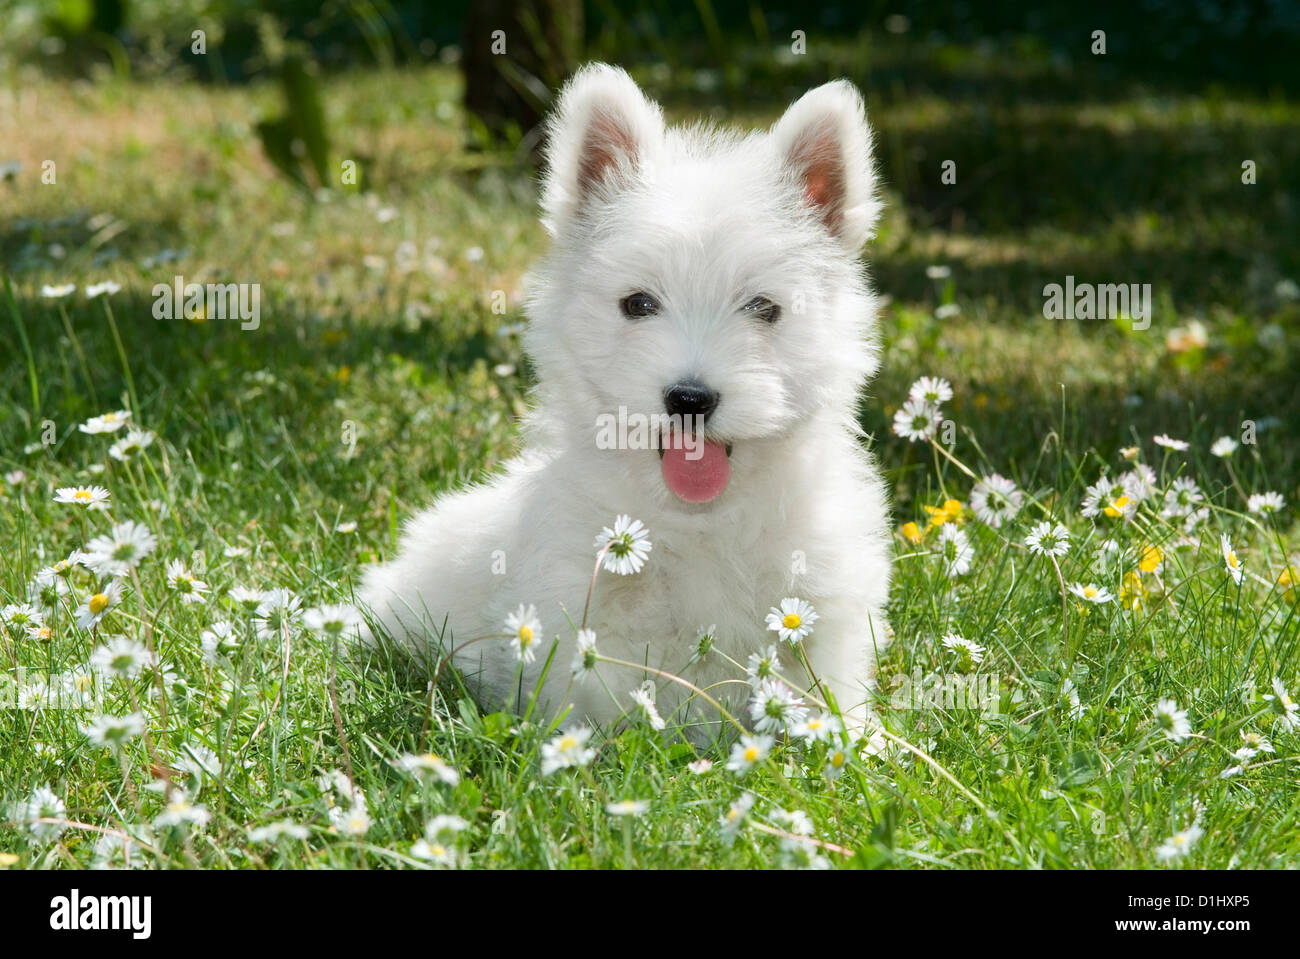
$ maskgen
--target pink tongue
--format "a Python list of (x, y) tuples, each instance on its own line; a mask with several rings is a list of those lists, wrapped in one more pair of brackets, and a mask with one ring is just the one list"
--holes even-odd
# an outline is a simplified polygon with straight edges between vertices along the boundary
[(680, 499), (689, 503), (706, 503), (718, 497), (729, 483), (730, 463), (724, 446), (718, 443), (693, 441), (689, 451), (683, 446), (683, 437), (678, 434), (667, 436), (661, 463), (661, 470), (666, 485)]

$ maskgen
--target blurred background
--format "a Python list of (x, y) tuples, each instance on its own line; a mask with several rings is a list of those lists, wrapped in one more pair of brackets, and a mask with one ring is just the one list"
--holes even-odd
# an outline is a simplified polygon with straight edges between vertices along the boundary
[[(596, 58), (625, 66), (673, 118), (765, 127), (806, 88), (843, 75), (863, 89), (874, 128), (888, 211), (865, 260), (888, 302), (881, 319), (886, 356), (861, 410), (903, 502), (925, 491), (913, 448), (888, 438), (887, 422), (919, 374), (952, 379), (963, 440), (975, 459), (1007, 472), (1033, 473), (1047, 437), (1113, 465), (1118, 450), (1161, 431), (1194, 441), (1200, 457), (1214, 436), (1238, 434), (1242, 420), (1295, 436), (1300, 316), (1300, 4), (1278, 0), (1099, 0), (1087, 4), (651, 2), (338, 0), (0, 0), (0, 268), (5, 284), (0, 320), (0, 451), (18, 464), (43, 414), (74, 420), (99, 413), (131, 386), (147, 399), (175, 443), (242, 444), (251, 403), (282, 434), (335, 436), (341, 415), (356, 424), (368, 453), (366, 476), (317, 478), (320, 483), (449, 486), (508, 456), (531, 379), (518, 339), (528, 266), (546, 246), (535, 212), (538, 123), (557, 87), (577, 65)], [(180, 274), (188, 281), (260, 283), (263, 318), (256, 332), (211, 317), (162, 323), (151, 317), (151, 288)], [(1071, 276), (1090, 283), (1151, 283), (1156, 307), (1152, 324), (1044, 319), (1043, 286)], [(1300, 477), (1293, 441), (1246, 451), (1290, 500)], [(118, 282), (111, 332), (85, 285)], [(51, 297), (43, 288), (70, 284), (78, 291)]]

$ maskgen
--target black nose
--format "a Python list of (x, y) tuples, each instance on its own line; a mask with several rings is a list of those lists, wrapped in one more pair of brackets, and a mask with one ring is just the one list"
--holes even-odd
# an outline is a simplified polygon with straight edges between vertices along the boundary
[(696, 382), (687, 382), (673, 385), (667, 388), (664, 393), (666, 411), (671, 415), (708, 417), (717, 407), (720, 397), (718, 393)]

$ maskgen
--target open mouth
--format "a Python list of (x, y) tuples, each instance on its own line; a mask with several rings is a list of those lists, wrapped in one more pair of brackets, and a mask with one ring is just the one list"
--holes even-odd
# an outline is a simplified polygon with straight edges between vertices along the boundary
[(662, 475), (666, 486), (679, 499), (688, 503), (707, 503), (717, 498), (725, 489), (730, 479), (732, 444), (679, 433), (668, 433), (659, 449)]

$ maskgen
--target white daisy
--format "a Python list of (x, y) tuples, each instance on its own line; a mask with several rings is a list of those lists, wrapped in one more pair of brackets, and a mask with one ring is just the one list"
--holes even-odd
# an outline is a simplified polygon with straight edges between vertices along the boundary
[(796, 645), (813, 632), (813, 625), (819, 617), (812, 605), (806, 601), (795, 597), (787, 597), (782, 600), (779, 607), (772, 607), (766, 618), (766, 623), (769, 630), (778, 632), (779, 639)]
[(210, 821), (211, 815), (209, 811), (205, 806), (191, 802), (187, 797), (182, 794), (175, 797), (154, 820), (154, 826), (162, 828), (174, 826), (192, 825), (202, 827)]
[(118, 410), (94, 417), (79, 425), (79, 431), (89, 434), (99, 434), (115, 432), (127, 426), (132, 417), (130, 410)]
[(299, 618), (302, 601), (291, 591), (282, 587), (262, 592), (260, 601), (254, 612), (253, 623), (257, 635), (264, 639), (278, 638), (284, 630), (291, 627)]
[(595, 757), (595, 750), (586, 745), (592, 734), (591, 728), (579, 726), (562, 733), (542, 745), (542, 754), (541, 771), (544, 776), (549, 775), (559, 769), (584, 766), (590, 763)]
[(1186, 855), (1194, 844), (1203, 836), (1203, 829), (1197, 824), (1193, 823), (1188, 829), (1176, 833), (1155, 850), (1157, 858), (1162, 861), (1169, 861)]
[(768, 755), (774, 743), (773, 737), (764, 735), (753, 736), (747, 735), (742, 735), (739, 742), (733, 745), (729, 759), (726, 765), (727, 769), (740, 775), (744, 775), (752, 766), (761, 761)]
[(1272, 681), (1273, 693), (1264, 695), (1264, 699), (1272, 704), (1273, 711), (1277, 717), (1276, 722), (1289, 731), (1300, 730), (1300, 708), (1294, 700), (1279, 677), (1275, 677)]
[(1155, 495), (1157, 491), (1157, 478), (1153, 469), (1148, 465), (1138, 462), (1133, 468), (1120, 477), (1120, 482), (1125, 494), (1136, 503), (1140, 503)]
[(921, 402), (936, 407), (952, 399), (953, 391), (950, 383), (945, 379), (927, 376), (919, 379), (913, 383), (909, 390), (908, 396), (909, 400)]
[(1277, 492), (1270, 491), (1250, 495), (1248, 499), (1248, 510), (1252, 513), (1268, 515), (1281, 511), (1285, 504), (1284, 498)]
[(775, 675), (779, 671), (780, 667), (777, 645), (770, 645), (765, 652), (750, 654), (746, 668), (751, 684), (755, 684), (759, 681)]
[(1188, 516), (1196, 512), (1204, 497), (1197, 483), (1192, 478), (1180, 477), (1173, 481), (1170, 488), (1165, 492), (1160, 515), (1165, 518)]
[(657, 710), (655, 699), (655, 687), (653, 681), (647, 680), (637, 689), (630, 691), (630, 695), (639, 708), (643, 711), (652, 728), (656, 730), (663, 730), (666, 726), (665, 722)]
[(978, 519), (993, 528), (999, 528), (1018, 513), (1023, 501), (1023, 495), (1014, 482), (995, 473), (984, 477), (974, 485), (970, 499), (970, 505)]
[(45, 298), (50, 298), (57, 299), (66, 297), (72, 294), (77, 289), (76, 284), (69, 283), (60, 285), (43, 285), (41, 289), (41, 296)]
[(306, 827), (286, 819), (270, 823), (264, 826), (254, 828), (249, 830), (248, 835), (249, 841), (253, 843), (274, 843), (284, 837), (300, 840), (308, 839), (311, 831)]
[(765, 679), (755, 687), (749, 706), (750, 715), (756, 731), (761, 733), (782, 731), (788, 727), (802, 724), (808, 715), (808, 709), (788, 686), (776, 679)]
[(136, 458), (148, 447), (152, 444), (156, 435), (150, 431), (131, 428), (127, 432), (125, 437), (113, 443), (109, 449), (109, 454), (113, 459), (124, 462)]
[(406, 754), (395, 760), (393, 764), (398, 768), (408, 772), (424, 775), (430, 775), (442, 783), (454, 787), (460, 783), (460, 773), (440, 757), (431, 753), (423, 754)]
[(113, 580), (100, 591), (91, 593), (82, 604), (77, 607), (74, 614), (77, 625), (84, 629), (96, 628), (101, 621), (121, 600), (123, 588), (119, 580)]
[(1275, 749), (1271, 741), (1261, 734), (1253, 731), (1242, 730), (1240, 733), (1241, 738), (1245, 747), (1249, 748), (1256, 752), (1274, 753)]
[(1079, 598), (1091, 603), (1098, 604), (1113, 602), (1115, 597), (1106, 587), (1099, 587), (1094, 584), (1088, 584), (1074, 583), (1069, 586), (1069, 590)]
[(954, 633), (948, 633), (942, 639), (942, 644), (945, 648), (957, 652), (959, 656), (964, 659), (968, 658), (973, 665), (977, 665), (982, 662), (986, 651), (985, 647)]
[(318, 634), (331, 637), (354, 633), (363, 623), (362, 615), (354, 606), (343, 604), (310, 608), (303, 613), (303, 623), (306, 628)]
[(745, 823), (755, 803), (755, 796), (751, 793), (746, 792), (730, 804), (728, 810), (720, 819), (720, 823), (723, 839), (729, 843), (735, 838), (741, 828)]
[(1101, 514), (1107, 504), (1111, 503), (1114, 498), (1112, 494), (1116, 487), (1116, 482), (1104, 476), (1099, 478), (1097, 482), (1087, 487), (1081, 505), (1081, 513), (1086, 517), (1095, 517)]
[(1068, 718), (1075, 720), (1082, 718), (1084, 711), (1075, 683), (1068, 677), (1063, 680), (1060, 696), (1060, 701), (1065, 705)]
[(128, 575), (137, 565), (157, 547), (157, 539), (147, 527), (133, 521), (113, 525), (109, 534), (92, 539), (85, 547), (85, 565), (102, 576), (118, 577)]
[(26, 802), (18, 805), (17, 819), (28, 821), (28, 830), (38, 838), (53, 838), (62, 834), (66, 827), (57, 824), (39, 823), (31, 821), (39, 819), (66, 819), (66, 805), (46, 784), (33, 790)]
[(596, 633), (589, 629), (580, 629), (577, 634), (575, 655), (571, 667), (571, 672), (581, 684), (595, 669), (597, 664)]
[(106, 714), (94, 716), (87, 725), (80, 727), (82, 733), (88, 737), (93, 744), (118, 751), (128, 742), (143, 733), (145, 726), (143, 716), (138, 712), (119, 717)]
[(703, 775), (711, 771), (713, 765), (712, 761), (706, 758), (701, 758), (690, 762), (687, 766), (688, 771), (695, 775)]
[(115, 294), (122, 289), (120, 285), (114, 281), (107, 280), (100, 283), (87, 285), (85, 292), (87, 298), (95, 298), (104, 294), (110, 295)]
[(1220, 458), (1226, 458), (1231, 456), (1235, 452), (1238, 447), (1238, 442), (1230, 437), (1224, 436), (1215, 440), (1210, 449), (1211, 454)]
[(825, 742), (837, 737), (842, 730), (842, 724), (838, 718), (828, 713), (815, 713), (807, 716), (803, 721), (793, 725), (791, 731), (793, 735), (809, 742)]
[(1054, 526), (1051, 522), (1044, 521), (1035, 525), (1025, 540), (1026, 545), (1032, 553), (1045, 556), (1063, 556), (1069, 552), (1069, 534), (1067, 529), (1059, 523)]
[(535, 660), (536, 647), (541, 638), (542, 627), (534, 605), (525, 606), (521, 604), (515, 612), (507, 616), (505, 622), (507, 632), (511, 637), (511, 646), (518, 660), (525, 663), (531, 663)]
[(638, 819), (648, 811), (650, 804), (647, 800), (636, 800), (626, 799), (606, 804), (605, 808), (608, 814), (621, 817), (630, 816)]
[(342, 534), (350, 534), (356, 531), (358, 525), (356, 521), (346, 521), (336, 524), (335, 531)]
[(1243, 580), (1244, 570), (1240, 561), (1232, 547), (1227, 534), (1221, 534), (1220, 544), (1225, 570), (1233, 580), (1236, 585), (1240, 586)]
[(104, 674), (112, 673), (124, 678), (131, 679), (139, 676), (150, 663), (149, 651), (143, 644), (124, 636), (117, 636), (95, 649), (90, 658), (90, 665), (97, 671)]
[(0, 623), (7, 627), (15, 634), (19, 632), (28, 632), (34, 628), (41, 628), (44, 624), (44, 615), (40, 609), (30, 603), (9, 604), (0, 609)]
[(227, 595), (233, 605), (245, 613), (252, 613), (267, 599), (268, 593), (264, 591), (251, 589), (241, 586), (235, 586), (228, 591)]
[(61, 503), (68, 503), (88, 507), (107, 502), (111, 494), (107, 489), (101, 486), (92, 486), (88, 487), (71, 487), (57, 488), (53, 501)]
[(205, 594), (210, 590), (207, 583), (199, 579), (188, 569), (183, 561), (176, 559), (168, 562), (166, 569), (166, 576), (168, 587), (178, 594), (184, 603), (203, 603)]
[(201, 647), (204, 660), (211, 664), (217, 663), (220, 659), (230, 657), (238, 648), (238, 643), (233, 637), (235, 627), (228, 621), (220, 621), (214, 623), (201, 633)]
[(831, 747), (826, 754), (824, 772), (828, 779), (834, 780), (840, 777), (847, 768), (851, 757), (848, 747), (841, 744), (832, 742)]
[(368, 832), (371, 826), (371, 821), (364, 796), (358, 789), (353, 804), (346, 810), (336, 806), (331, 807), (329, 811), (329, 817), (331, 824), (338, 832), (348, 836), (356, 837), (363, 836)]
[(952, 523), (945, 523), (939, 529), (939, 547), (946, 573), (950, 578), (955, 579), (967, 573), (971, 567), (974, 551), (964, 530)]
[(1189, 444), (1188, 442), (1172, 438), (1165, 434), (1161, 434), (1152, 438), (1157, 445), (1169, 449), (1177, 451), (1185, 451), (1189, 449)]
[(892, 429), (896, 435), (913, 442), (928, 440), (936, 434), (941, 419), (939, 409), (923, 400), (908, 399), (895, 414)]
[(1156, 706), (1154, 712), (1158, 727), (1164, 734), (1167, 740), (1178, 744), (1191, 736), (1191, 726), (1187, 716), (1187, 711), (1179, 709), (1176, 702), (1170, 699), (1161, 699)]
[(612, 528), (606, 526), (595, 539), (594, 546), (599, 551), (609, 547), (602, 564), (606, 570), (622, 575), (635, 574), (641, 570), (652, 548), (652, 544), (648, 537), (648, 530), (640, 520), (633, 520), (627, 515), (619, 515)]

